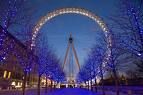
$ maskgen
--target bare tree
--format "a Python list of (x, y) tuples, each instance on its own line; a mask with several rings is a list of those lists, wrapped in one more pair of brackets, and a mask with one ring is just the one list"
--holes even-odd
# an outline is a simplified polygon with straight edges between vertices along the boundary
[(24, 5), (28, 2), (25, 0), (3, 0), (1, 1), (0, 12), (0, 22), (4, 29), (5, 28), (7, 30), (11, 27), (13, 27), (13, 25), (23, 25), (28, 22), (29, 22), (29, 18), (31, 17), (31, 12), (34, 11), (30, 8)]
[(114, 21), (114, 25), (116, 26), (116, 31), (120, 31), (119, 35), (118, 36), (118, 41), (120, 42), (120, 46), (123, 46), (121, 47), (129, 50), (127, 51), (131, 51), (134, 54), (141, 58), (143, 58), (142, 54), (143, 52), (143, 4), (142, 0), (132, 1), (134, 0), (120, 0), (120, 2), (118, 4), (118, 11), (117, 9), (118, 13), (115, 16), (111, 17), (111, 20)]

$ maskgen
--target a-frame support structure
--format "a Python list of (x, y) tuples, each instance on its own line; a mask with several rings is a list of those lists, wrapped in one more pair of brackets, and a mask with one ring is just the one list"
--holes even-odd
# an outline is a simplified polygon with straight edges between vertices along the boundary
[(74, 56), (75, 60), (75, 62), (79, 70), (80, 70), (80, 66), (79, 62), (76, 51), (74, 45), (72, 35), (70, 33), (69, 42), (68, 40), (68, 45), (65, 56), (63, 65), (63, 69), (64, 69), (66, 64), (70, 64), (71, 63), (66, 61), (68, 61), (68, 56), (72, 50), (72, 56), (70, 56), (70, 57)]

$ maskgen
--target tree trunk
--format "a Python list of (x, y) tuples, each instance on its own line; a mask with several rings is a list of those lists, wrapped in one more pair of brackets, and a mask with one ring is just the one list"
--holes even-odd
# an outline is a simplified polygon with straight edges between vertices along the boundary
[(91, 86), (91, 90), (93, 90), (92, 87), (93, 82), (92, 81), (92, 77), (91, 79), (91, 83), (90, 81)]
[(51, 88), (53, 88), (53, 83), (51, 79)]
[(41, 75), (39, 75), (38, 78), (38, 95), (40, 95), (40, 85), (41, 79)]
[(102, 91), (103, 95), (105, 95), (104, 83), (103, 76), (103, 74), (101, 78), (102, 86)]
[(24, 71), (24, 76), (22, 88), (22, 95), (25, 95), (25, 90), (27, 77), (27, 71)]
[(84, 81), (85, 87), (86, 89), (87, 86), (86, 81)]
[(53, 84), (51, 78), (50, 80), (50, 90), (49, 88), (50, 92), (52, 90), (52, 86)]
[(104, 82), (102, 69), (102, 64), (100, 67), (101, 79), (101, 81), (102, 85), (101, 83), (102, 87), (102, 91), (103, 95), (105, 95)]
[(97, 92), (97, 88), (96, 77), (95, 80), (95, 92)]
[(54, 88), (56, 88), (56, 84), (54, 80), (53, 83)]
[(116, 90), (116, 95), (119, 95), (119, 81), (117, 75), (117, 73), (114, 67), (113, 69), (113, 73), (115, 82)]
[(47, 94), (48, 86), (47, 75), (46, 76), (46, 80), (45, 91)]
[(89, 83), (90, 84), (88, 80), (88, 83), (88, 91), (90, 87), (89, 86), (90, 86)]

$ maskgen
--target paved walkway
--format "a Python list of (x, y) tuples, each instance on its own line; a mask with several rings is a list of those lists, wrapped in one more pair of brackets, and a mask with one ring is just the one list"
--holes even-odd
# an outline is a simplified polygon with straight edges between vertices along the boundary
[[(59, 89), (52, 89), (51, 91), (49, 88), (46, 94), (45, 89), (41, 89), (41, 95), (102, 95), (102, 90), (99, 90), (98, 88), (98, 93), (93, 92), (89, 90), (80, 88), (63, 88)], [(22, 95), (22, 91), (20, 90), (7, 90), (3, 91), (0, 91), (0, 95)], [(28, 89), (27, 88), (26, 93), (25, 95), (37, 95), (37, 89)], [(114, 91), (111, 91), (114, 89), (111, 87), (107, 87), (109, 88), (111, 88), (105, 91), (106, 95), (116, 95)], [(133, 93), (129, 94), (125, 93), (122, 92), (124, 91), (120, 91), (120, 95), (143, 95), (143, 94), (139, 93), (138, 94), (136, 93), (137, 94)], [(129, 87), (125, 89), (127, 90), (125, 91), (128, 91)], [(141, 87), (138, 87), (138, 89), (140, 88), (141, 90)], [(134, 88), (132, 91), (133, 91), (136, 89)], [(139, 92), (143, 92), (141, 91), (136, 91)]]
[(76, 88), (65, 88), (63, 89), (59, 89), (51, 91), (49, 94), (46, 95), (98, 95), (94, 93), (93, 92), (86, 89)]
[[(86, 89), (78, 88), (64, 88), (62, 89), (57, 89), (47, 90), (49, 91), (47, 92), (46, 94), (44, 89), (41, 90), (41, 95), (100, 95)], [(22, 95), (22, 91), (20, 90), (14, 90), (10, 91), (0, 91), (0, 95)], [(26, 95), (37, 95), (37, 90), (35, 89), (31, 89), (26, 91)]]

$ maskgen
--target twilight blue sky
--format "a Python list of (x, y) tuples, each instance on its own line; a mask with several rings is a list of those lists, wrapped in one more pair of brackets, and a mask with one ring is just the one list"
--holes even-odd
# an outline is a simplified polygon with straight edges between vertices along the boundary
[[(62, 63), (63, 61), (67, 46), (69, 34), (72, 33), (74, 40), (75, 47), (78, 55), (80, 64), (84, 64), (84, 60), (88, 54), (90, 48), (95, 44), (97, 44), (101, 42), (100, 34), (102, 34), (99, 32), (102, 32), (101, 28), (93, 21), (87, 17), (81, 15), (73, 14), (65, 14), (56, 17), (52, 19), (45, 24), (40, 31), (40, 36), (38, 40), (43, 40), (43, 38), (45, 39), (47, 43), (45, 43), (45, 44), (49, 45), (61, 60)], [(107, 20), (105, 19), (111, 15), (111, 14), (115, 13), (115, 7), (116, 3), (115, 0), (71, 0), (32, 0), (32, 7), (34, 7), (36, 11), (33, 15), (34, 22), (36, 23), (39, 19), (39, 18), (56, 9), (62, 8), (65, 7), (78, 7), (86, 9), (96, 14), (105, 20), (105, 23)], [(37, 42), (37, 45), (41, 43)], [(47, 46), (45, 45), (44, 45), (42, 46)]]
[[(46, 23), (43, 26), (39, 32), (39, 36), (36, 40), (36, 46), (42, 46), (42, 48), (49, 47), (52, 49), (55, 54), (57, 54), (58, 58), (60, 58), (61, 63), (63, 63), (63, 61), (66, 51), (68, 42), (68, 38), (70, 34), (71, 33), (74, 39), (74, 43), (77, 54), (79, 59), (79, 63), (82, 65), (87, 57), (90, 49), (94, 45), (102, 43), (102, 39), (104, 39), (103, 35), (103, 31), (101, 29), (97, 24), (97, 23), (87, 17), (81, 15), (75, 14), (65, 14), (56, 17), (50, 20)], [(67, 7), (74, 7), (83, 8), (97, 15), (103, 19), (105, 23), (109, 23), (109, 21), (107, 18), (113, 14), (116, 14), (116, 7), (118, 0), (27, 0), (26, 7), (30, 7), (35, 11), (31, 14), (32, 16), (31, 21), (33, 25), (35, 25), (41, 17), (57, 9)], [(19, 39), (24, 42), (26, 40), (26, 35), (18, 36), (14, 33), (16, 32), (12, 30), (13, 31), (9, 31)], [(15, 28), (18, 30), (19, 28), (20, 27)], [(43, 43), (44, 41), (44, 45)]]

